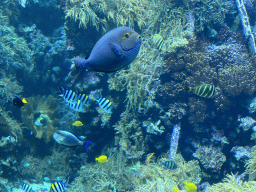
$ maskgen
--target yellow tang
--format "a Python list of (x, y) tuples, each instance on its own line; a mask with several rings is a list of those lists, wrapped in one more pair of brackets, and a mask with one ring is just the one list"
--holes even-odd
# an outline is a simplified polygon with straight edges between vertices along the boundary
[(75, 126), (80, 127), (78, 126), (83, 126), (83, 123), (80, 121), (76, 121), (71, 125)]
[(188, 192), (193, 192), (197, 191), (197, 186), (193, 183), (189, 183), (185, 180), (183, 183), (185, 184), (185, 187)]
[(179, 192), (179, 189), (173, 186), (173, 192)]
[(95, 158), (95, 161), (100, 162), (98, 163), (103, 163), (108, 162), (107, 157), (108, 156), (102, 155), (97, 158)]

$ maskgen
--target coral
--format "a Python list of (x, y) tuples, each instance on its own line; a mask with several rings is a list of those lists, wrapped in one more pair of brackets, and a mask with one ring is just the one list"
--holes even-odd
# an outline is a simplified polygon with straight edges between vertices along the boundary
[(68, 189), (67, 192), (71, 191), (74, 192), (89, 191), (87, 192), (98, 191), (130, 191), (132, 185), (131, 182), (131, 178), (132, 174), (128, 172), (126, 167), (127, 161), (123, 153), (117, 151), (114, 153), (106, 153), (108, 159), (107, 163), (97, 163), (83, 165), (80, 169), (79, 176), (75, 178), (74, 182), (72, 184), (72, 189)]
[(34, 62), (33, 56), (34, 52), (30, 50), (26, 41), (23, 37), (19, 37), (15, 32), (15, 28), (11, 26), (9, 26), (9, 22), (7, 17), (2, 14), (1, 9), (0, 11), (0, 26), (1, 30), (0, 37), (0, 48), (1, 52), (0, 57), (0, 65), (4, 65), (4, 69), (6, 67), (10, 70), (20, 69), (24, 69), (25, 71), (30, 72), (33, 70)]
[(146, 151), (146, 144), (147, 140), (144, 135), (141, 127), (139, 127), (139, 123), (138, 120), (134, 119), (132, 114), (127, 112), (125, 112), (121, 114), (120, 119), (117, 123), (113, 126), (117, 132), (116, 131), (115, 141), (116, 139), (115, 144), (118, 145), (118, 143), (120, 147), (125, 153), (126, 157), (130, 159), (133, 158), (141, 158), (142, 156)]
[(212, 146), (199, 146), (199, 147), (193, 155), (194, 157), (198, 158), (201, 163), (203, 164), (204, 168), (209, 170), (210, 171), (214, 172), (218, 172), (221, 168), (223, 164), (226, 160), (226, 156), (221, 152), (220, 151), (219, 149)]
[(228, 173), (227, 178), (224, 179), (223, 182), (215, 184), (211, 186), (206, 189), (206, 192), (232, 192), (230, 191), (237, 192), (249, 192), (256, 191), (256, 183), (255, 181), (243, 182), (240, 178), (235, 176), (236, 175), (231, 174), (230, 176)]
[(12, 136), (11, 135), (15, 137), (15, 142), (17, 143), (21, 141), (23, 136), (22, 131), (25, 127), (20, 123), (9, 115), (11, 114), (0, 107), (0, 114), (1, 130), (1, 134), (8, 136)]
[(44, 177), (48, 177), (52, 180), (56, 180), (57, 176), (58, 177), (66, 178), (71, 172), (71, 167), (67, 164), (67, 160), (72, 154), (71, 150), (70, 149), (66, 149), (64, 150), (54, 150), (51, 156), (47, 156), (42, 159), (31, 155), (28, 155), (23, 158), (18, 168), (22, 176), (27, 179), (34, 179), (38, 182), (42, 182)]
[(98, 30), (100, 29), (100, 26), (104, 27), (106, 22), (105, 19), (101, 18), (102, 13), (106, 13), (107, 9), (107, 5), (105, 1), (105, 0), (78, 0), (68, 0), (66, 1), (65, 10), (66, 15), (65, 18), (69, 18), (75, 21), (79, 21), (79, 27), (83, 27), (87, 28), (89, 24), (90, 25), (93, 26)]
[(172, 133), (170, 140), (170, 148), (168, 158), (169, 160), (173, 160), (177, 152), (178, 146), (178, 142), (180, 135), (181, 124), (179, 123), (175, 125), (174, 125)]
[(22, 107), (22, 117), (23, 123), (27, 125), (27, 126), (30, 130), (36, 137), (40, 139), (43, 138), (45, 142), (49, 142), (52, 138), (53, 133), (58, 130), (57, 124), (59, 120), (58, 118), (57, 111), (60, 106), (59, 105), (55, 98), (51, 95), (47, 96), (43, 96), (37, 95), (39, 96), (27, 98), (28, 103)]
[(0, 72), (0, 95), (3, 97), (2, 102), (6, 102), (11, 100), (11, 101), (17, 96), (21, 96), (21, 92), (23, 91), (23, 87), (19, 85), (19, 84), (15, 77), (11, 75), (7, 75), (2, 69)]
[(255, 146), (251, 148), (251, 153), (249, 155), (249, 160), (247, 160), (245, 165), (246, 169), (245, 173), (246, 172), (251, 178), (251, 179), (255, 179), (256, 177), (256, 146)]

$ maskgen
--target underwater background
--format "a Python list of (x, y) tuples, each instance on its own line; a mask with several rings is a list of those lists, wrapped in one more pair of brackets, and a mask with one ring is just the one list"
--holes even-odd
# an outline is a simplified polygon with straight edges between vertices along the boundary
[[(256, 69), (256, 0), (250, 0), (22, 0), (0, 0), (0, 7), (0, 154), (0, 191), (29, 191), (22, 189), (21, 183), (31, 186), (34, 191), (49, 191), (52, 183), (61, 181), (70, 184), (65, 190), (69, 192), (97, 191), (182, 192), (204, 191), (209, 192), (223, 192), (236, 191), (251, 192), (256, 191)], [(75, 78), (70, 75), (73, 57), (87, 58), (96, 42), (107, 32), (119, 26), (128, 26), (141, 35), (142, 41), (139, 53), (131, 64), (115, 72), (110, 73), (87, 71)], [(87, 95), (92, 100), (83, 112), (78, 112), (69, 107), (64, 99), (58, 95), (59, 87)], [(67, 131), (94, 144), (88, 146), (88, 151), (82, 145), (72, 147), (59, 144), (54, 140), (53, 135), (58, 130)], [(99, 93), (113, 104), (112, 113), (106, 113), (95, 100), (94, 93)], [(24, 99), (28, 102), (20, 107), (14, 106), (12, 100), (16, 98)], [(214, 89), (211, 96), (203, 97), (207, 86)]]

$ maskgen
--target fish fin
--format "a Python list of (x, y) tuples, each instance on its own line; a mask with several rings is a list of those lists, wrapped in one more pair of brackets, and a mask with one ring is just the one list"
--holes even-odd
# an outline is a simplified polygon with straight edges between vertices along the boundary
[(58, 94), (60, 96), (62, 96), (65, 90), (63, 87), (58, 86), (59, 89), (60, 90), (55, 93)]
[(189, 86), (185, 86), (185, 91), (190, 91), (190, 87)]
[(27, 103), (26, 99), (24, 98), (23, 97), (22, 101), (24, 104)]
[(110, 49), (119, 57), (123, 56), (122, 55), (122, 51), (124, 51), (122, 49), (118, 44), (114, 43), (109, 43)]
[(90, 150), (87, 148), (88, 143), (89, 144), (94, 145), (94, 143), (87, 141), (83, 141), (85, 144), (85, 150), (88, 151)]
[(82, 58), (76, 57), (77, 58), (73, 58), (72, 61), (74, 61), (76, 69), (77, 69), (81, 72), (84, 72), (87, 67), (88, 69), (89, 64), (88, 60)]

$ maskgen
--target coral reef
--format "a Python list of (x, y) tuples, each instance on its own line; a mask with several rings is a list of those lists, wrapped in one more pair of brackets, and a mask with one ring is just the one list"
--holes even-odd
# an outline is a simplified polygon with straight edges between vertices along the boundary
[(2, 97), (3, 98), (1, 102), (6, 102), (11, 100), (11, 101), (16, 97), (21, 96), (21, 92), (23, 91), (23, 86), (19, 85), (19, 84), (15, 77), (11, 75), (6, 74), (2, 69), (0, 72), (0, 94)]
[(241, 192), (251, 192), (256, 190), (256, 183), (255, 181), (243, 182), (239, 177), (232, 174), (230, 176), (228, 173), (227, 178), (224, 179), (223, 182), (215, 184), (207, 188), (206, 192), (228, 192), (232, 191)]
[(193, 155), (194, 157), (198, 158), (201, 163), (203, 164), (204, 168), (209, 170), (210, 171), (214, 172), (218, 172), (221, 168), (223, 164), (226, 160), (226, 156), (221, 152), (220, 151), (219, 149), (212, 146), (199, 146), (199, 147)]
[(47, 96), (42, 96), (38, 95), (38, 96), (27, 98), (28, 103), (22, 108), (22, 117), (23, 123), (27, 125), (27, 126), (30, 130), (36, 137), (40, 139), (43, 138), (45, 142), (49, 142), (52, 138), (53, 133), (58, 130), (57, 124), (59, 120), (57, 113), (58, 108), (60, 107), (58, 103), (55, 98), (51, 95)]
[(124, 151), (127, 158), (130, 159), (134, 158), (138, 159), (142, 157), (142, 156), (146, 151), (146, 144), (147, 140), (144, 135), (141, 127), (139, 127), (139, 123), (138, 120), (134, 119), (132, 114), (127, 112), (123, 112), (125, 113), (122, 113), (119, 121), (113, 126), (117, 132), (116, 133), (115, 140), (115, 144), (120, 146), (120, 148)]
[(70, 149), (61, 150), (61, 152), (59, 148), (58, 150), (54, 149), (51, 156), (47, 156), (42, 159), (31, 155), (28, 155), (23, 158), (18, 168), (22, 176), (23, 177), (29, 180), (37, 182), (42, 182), (45, 176), (51, 180), (55, 180), (58, 178), (65, 178), (71, 174), (71, 169), (68, 163), (67, 164), (67, 160), (71, 157), (72, 153)]

